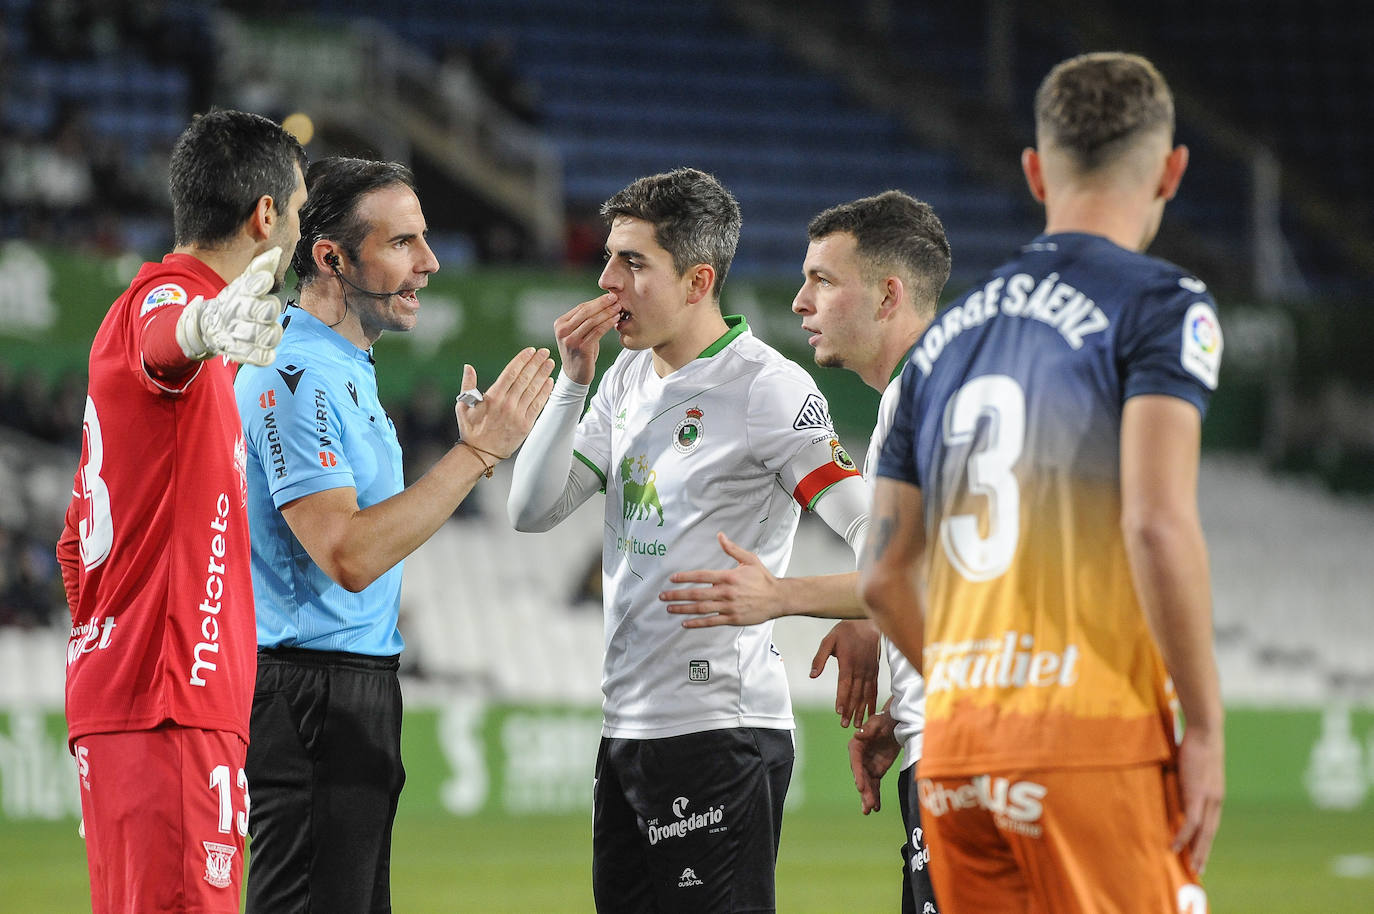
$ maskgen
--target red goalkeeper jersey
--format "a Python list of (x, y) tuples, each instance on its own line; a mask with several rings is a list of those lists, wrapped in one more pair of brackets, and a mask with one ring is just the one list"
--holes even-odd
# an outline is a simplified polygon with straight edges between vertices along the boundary
[(226, 284), (210, 267), (190, 255), (170, 254), (160, 263), (145, 263), (127, 291), (111, 307), (92, 344), (81, 456), (59, 551), (73, 624), (67, 652), (66, 702), (69, 742), (91, 733), (140, 730), (167, 724), (234, 732), (246, 740), (257, 660), (246, 511), (245, 447), (233, 391), (233, 366), (219, 356), (191, 366), (176, 382), (156, 381), (145, 365), (149, 347), (161, 343), (173, 324), (155, 319), (173, 315), (195, 296), (214, 297)]

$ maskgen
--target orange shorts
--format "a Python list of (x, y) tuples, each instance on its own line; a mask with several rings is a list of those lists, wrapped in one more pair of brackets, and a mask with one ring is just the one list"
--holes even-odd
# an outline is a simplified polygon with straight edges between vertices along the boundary
[(1182, 823), (1181, 797), (1175, 772), (1157, 764), (1121, 768), (1018, 771), (973, 777), (919, 778), (921, 816), (930, 848), (930, 873), (942, 914), (995, 911), (1022, 914), (1207, 914), (1207, 899), (1186, 854), (1171, 851), (1173, 836)]
[(129, 914), (155, 911), (188, 914), (238, 914), (240, 903), (248, 803), (244, 765), (246, 744), (234, 733), (172, 727), (152, 730), (89, 735), (77, 739), (75, 747), (94, 914)]

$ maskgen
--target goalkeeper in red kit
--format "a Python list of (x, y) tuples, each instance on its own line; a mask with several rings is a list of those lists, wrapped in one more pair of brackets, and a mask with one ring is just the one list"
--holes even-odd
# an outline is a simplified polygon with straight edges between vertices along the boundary
[(298, 212), (305, 199), (303, 149), (281, 126), (256, 115), (221, 109), (196, 118), (176, 142), (169, 165), (176, 247), (158, 263), (146, 263), (104, 318), (91, 347), (81, 457), (58, 551), (73, 621), (65, 668), (68, 740), (77, 762), (94, 912), (238, 912), (248, 809), (244, 763), (256, 663), (256, 642), (245, 497), (245, 447), (232, 386), (234, 363), (268, 364), (281, 335), (275, 296), (299, 236)]

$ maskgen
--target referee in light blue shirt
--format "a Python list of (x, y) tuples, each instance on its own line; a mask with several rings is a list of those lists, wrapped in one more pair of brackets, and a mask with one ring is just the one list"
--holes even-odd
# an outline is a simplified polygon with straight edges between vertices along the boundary
[(392, 667), (405, 644), (397, 627), (403, 562), (393, 565), (369, 585), (353, 593), (314, 562), (279, 509), (299, 499), (328, 490), (353, 487), (359, 508), (367, 508), (403, 491), (402, 454), (394, 426), (378, 399), (375, 369), (370, 351), (357, 347), (302, 307), (287, 308), (283, 340), (275, 364), (251, 373), (241, 372), (235, 386), (247, 434), (249, 459), (248, 490), (259, 651), (282, 649), (349, 653), (388, 659)]
[[(526, 349), (512, 360), (477, 405), (455, 407), (462, 440), (411, 487), (404, 488), (400, 448), (393, 424), (379, 402), (371, 346), (385, 330), (412, 330), (420, 310), (420, 292), (439, 266), (425, 240), (426, 226), (410, 171), (400, 164), (330, 157), (312, 164), (306, 177), (308, 201), (301, 211), (301, 240), (294, 257), (301, 303), (287, 310), (275, 365), (239, 372), (234, 386), (246, 441), (246, 480), (259, 651), (247, 762), (252, 850), (246, 899), (249, 914), (320, 911), (338, 914), (390, 912), (389, 861), (392, 824), (404, 774), (400, 753), (402, 709), (397, 669), (403, 642), (397, 627), (402, 559), (432, 535), (479, 480), (523, 441), (552, 387), (548, 350)], [(465, 366), (462, 389), (476, 388), (475, 371)]]

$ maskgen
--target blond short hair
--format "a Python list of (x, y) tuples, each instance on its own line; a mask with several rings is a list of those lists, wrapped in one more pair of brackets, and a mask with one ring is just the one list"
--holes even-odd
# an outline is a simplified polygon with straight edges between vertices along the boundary
[(1141, 56), (1119, 52), (1097, 52), (1074, 57), (1055, 66), (1040, 85), (1035, 98), (1037, 145), (1052, 147), (1068, 155), (1081, 172), (1091, 172), (1112, 164), (1136, 147), (1141, 138), (1161, 133), (1172, 143), (1175, 119), (1173, 96), (1166, 82), (1151, 62)]

